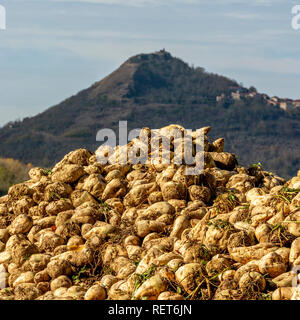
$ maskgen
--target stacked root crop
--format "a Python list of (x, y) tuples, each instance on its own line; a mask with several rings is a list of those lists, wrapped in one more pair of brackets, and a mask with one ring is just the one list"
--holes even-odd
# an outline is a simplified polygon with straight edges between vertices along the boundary
[[(245, 168), (238, 165), (235, 155), (223, 151), (224, 139), (219, 139), (211, 143), (205, 135), (205, 169), (199, 176), (184, 175), (185, 165), (117, 164), (100, 165), (95, 154), (83, 149), (72, 151), (51, 170), (32, 168), (29, 174), (31, 180), (13, 186), (9, 189), (8, 194), (0, 199), (0, 300), (61, 300), (102, 300), (137, 299), (180, 300), (187, 299), (196, 300), (300, 299), (300, 292), (297, 288), (297, 275), (295, 270), (300, 263), (300, 174), (288, 181), (262, 169), (260, 164)], [(172, 129), (172, 125), (161, 129), (164, 133)], [(208, 127), (201, 130), (206, 134), (210, 131)]]

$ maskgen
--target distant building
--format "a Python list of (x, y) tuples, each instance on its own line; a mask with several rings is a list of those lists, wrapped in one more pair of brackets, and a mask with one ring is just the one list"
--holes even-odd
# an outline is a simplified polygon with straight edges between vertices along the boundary
[(293, 107), (293, 101), (291, 100), (283, 100), (282, 102), (281, 100), (279, 107), (280, 105), (280, 108), (286, 111), (292, 109)]
[(269, 99), (268, 101), (267, 99), (267, 104), (274, 106), (278, 106), (279, 104), (279, 102), (277, 102), (271, 99)]
[(224, 93), (222, 94), (221, 95), (216, 97), (216, 101), (219, 102), (220, 102), (225, 99), (225, 94)]
[(300, 100), (294, 100), (293, 103), (293, 105), (295, 108), (300, 107)]
[(279, 100), (279, 97), (275, 96), (273, 98), (272, 96), (270, 100), (275, 102), (279, 102), (280, 98)]
[(233, 92), (231, 93), (231, 97), (235, 100), (240, 100), (241, 98), (240, 92), (238, 90), (237, 92)]
[(255, 92), (249, 92), (248, 94), (247, 92), (245, 96), (248, 98), (253, 98), (258, 94)]

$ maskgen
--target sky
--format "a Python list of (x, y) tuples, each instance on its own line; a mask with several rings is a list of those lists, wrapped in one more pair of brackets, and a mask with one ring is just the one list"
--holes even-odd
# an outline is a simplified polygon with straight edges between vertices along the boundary
[(300, 4), (300, 0), (295, 1), (289, 0), (0, 0), (0, 4), (6, 8), (6, 30), (0, 30), (0, 126), (12, 121), (35, 115), (77, 93), (112, 72), (131, 56), (141, 53), (151, 53), (164, 48), (174, 56), (180, 58), (191, 65), (200, 66), (211, 72), (221, 74), (236, 80), (247, 87), (254, 86), (261, 92), (282, 97), (300, 98), (300, 30), (294, 30), (291, 25), (293, 6)]

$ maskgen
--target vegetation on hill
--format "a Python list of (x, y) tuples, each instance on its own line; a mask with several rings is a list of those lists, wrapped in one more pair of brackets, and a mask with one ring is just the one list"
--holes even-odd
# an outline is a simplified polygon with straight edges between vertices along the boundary
[(8, 159), (4, 158), (0, 158), (0, 196), (6, 194), (9, 187), (15, 184), (28, 180), (28, 172), (32, 166), (33, 165), (29, 164), (26, 165), (17, 160), (9, 158)]
[(268, 105), (260, 93), (253, 98), (242, 97), (239, 101), (232, 99), (217, 102), (215, 98), (223, 93), (228, 96), (235, 91), (251, 92), (253, 88), (247, 89), (233, 80), (207, 72), (202, 68), (195, 68), (163, 51), (156, 53), (139, 55), (132, 57), (106, 78), (57, 105), (34, 117), (8, 124), (0, 129), (0, 156), (18, 159), (25, 163), (31, 162), (35, 165), (50, 166), (61, 159), (67, 152), (79, 148), (85, 148), (93, 151), (100, 145), (96, 141), (96, 132), (103, 128), (112, 128), (117, 134), (119, 120), (128, 120), (128, 129), (146, 127), (155, 128), (162, 127), (171, 123), (177, 123), (189, 129), (194, 129), (209, 125), (213, 127), (211, 134), (213, 138), (226, 137), (226, 150), (240, 155), (239, 162), (244, 165), (261, 162), (266, 170), (273, 171), (286, 178), (295, 175), (300, 166), (300, 107), (294, 110), (284, 111), (278, 107)]

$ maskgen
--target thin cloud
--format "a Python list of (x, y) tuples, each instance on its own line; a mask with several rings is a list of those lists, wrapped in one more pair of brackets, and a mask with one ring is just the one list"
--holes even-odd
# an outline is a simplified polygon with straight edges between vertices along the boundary
[(229, 13), (225, 13), (224, 16), (227, 17), (235, 19), (244, 20), (250, 20), (265, 19), (260, 14), (254, 13), (236, 12), (227, 12)]
[(56, 0), (54, 1), (61, 2), (79, 2), (95, 4), (115, 5), (130, 6), (138, 7), (153, 6), (169, 5), (174, 4), (196, 4), (200, 2), (197, 0), (184, 0), (186, 1), (178, 0)]
[[(201, 5), (207, 4), (211, 5), (213, 1), (209, 0), (53, 0), (59, 2), (78, 2), (95, 4), (116, 5), (129, 6), (140, 7), (151, 6), (172, 5), (176, 4), (189, 5)], [(242, 4), (256, 6), (270, 6), (279, 3), (283, 3), (284, 0), (215, 0), (214, 3), (216, 5), (223, 5)]]

